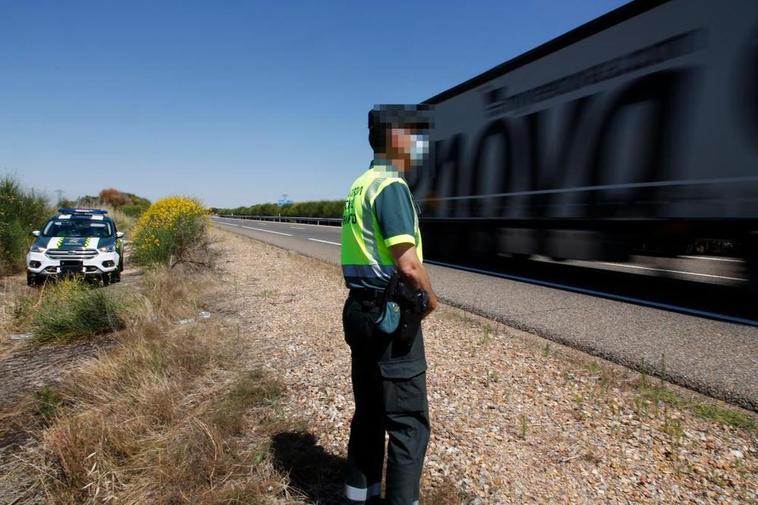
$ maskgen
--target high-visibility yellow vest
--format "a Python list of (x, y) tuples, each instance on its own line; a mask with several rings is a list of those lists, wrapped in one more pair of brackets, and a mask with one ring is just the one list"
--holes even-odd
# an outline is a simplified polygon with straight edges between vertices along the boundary
[[(363, 288), (384, 289), (396, 268), (389, 247), (397, 243), (410, 242), (405, 236), (392, 237), (388, 244), (383, 235), (377, 220), (374, 204), (376, 199), (384, 188), (393, 183), (399, 183), (408, 188), (407, 184), (391, 166), (375, 163), (354, 182), (346, 198), (341, 234), (341, 262), (347, 288)], [(422, 243), (415, 206), (411, 199), (410, 206), (414, 213), (414, 239), (419, 260), (423, 261)]]

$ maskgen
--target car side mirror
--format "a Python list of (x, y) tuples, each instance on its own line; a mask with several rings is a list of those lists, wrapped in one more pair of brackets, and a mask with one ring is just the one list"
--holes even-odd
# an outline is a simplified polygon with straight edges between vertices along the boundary
[(40, 232), (39, 230), (35, 230), (31, 232), (32, 235), (36, 237), (38, 237), (40, 236)]
[(117, 239), (118, 237), (119, 239), (124, 237), (124, 233), (122, 232), (117, 232), (116, 235)]

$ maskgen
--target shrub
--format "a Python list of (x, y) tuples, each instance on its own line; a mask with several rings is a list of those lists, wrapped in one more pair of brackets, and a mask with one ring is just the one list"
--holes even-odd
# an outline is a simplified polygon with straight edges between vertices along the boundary
[(114, 188), (108, 188), (100, 191), (99, 196), (100, 201), (115, 208), (119, 208), (131, 202), (127, 195), (123, 194), (118, 190)]
[(207, 246), (207, 212), (198, 201), (185, 197), (169, 197), (157, 201), (138, 219), (133, 236), (133, 256), (136, 261), (145, 265), (156, 264), (168, 264), (173, 265), (183, 262), (193, 262), (192, 258), (198, 250)]
[(49, 216), (51, 211), (45, 198), (31, 191), (24, 190), (15, 179), (9, 176), (4, 176), (0, 181), (0, 276), (20, 272), (24, 267), (24, 258), (30, 244), (33, 239), (30, 232), (41, 227)]
[(128, 216), (134, 218), (138, 218), (151, 206), (151, 202), (148, 200), (131, 193), (124, 193), (130, 201), (119, 210), (123, 211)]
[(111, 188), (101, 190), (99, 196), (86, 195), (74, 200), (61, 200), (57, 206), (75, 208), (80, 207), (84, 207), (109, 208), (112, 216), (116, 208), (129, 218), (138, 218), (148, 209), (151, 204), (149, 200), (132, 193), (124, 192)]
[(121, 329), (125, 326), (126, 312), (124, 300), (115, 298), (113, 291), (96, 288), (79, 279), (64, 279), (46, 287), (40, 294), (38, 303), (31, 314), (31, 331), (38, 341), (69, 341), (105, 333)]

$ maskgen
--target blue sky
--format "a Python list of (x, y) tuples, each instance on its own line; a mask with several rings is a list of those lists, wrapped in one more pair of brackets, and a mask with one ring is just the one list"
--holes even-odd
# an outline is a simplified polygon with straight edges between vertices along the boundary
[(351, 181), (366, 167), (372, 155), (366, 140), (366, 113), (374, 103), (409, 103), (421, 101), (625, 3), (617, 0), (555, 0), (463, 2), (256, 1), (68, 1), (0, 0), (0, 173), (14, 174), (27, 186), (52, 196), (60, 188), (69, 199), (110, 186), (154, 199), (169, 194), (190, 194), (213, 206), (230, 207), (277, 200), (284, 192), (296, 201), (343, 198)]

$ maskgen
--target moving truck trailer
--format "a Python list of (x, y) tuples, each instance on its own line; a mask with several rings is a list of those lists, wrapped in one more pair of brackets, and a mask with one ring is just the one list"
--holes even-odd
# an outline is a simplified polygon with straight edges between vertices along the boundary
[(758, 1), (754, 0), (654, 0), (633, 2), (425, 101), (434, 109), (434, 126), (431, 133), (431, 163), (407, 177), (421, 209), (425, 242), (441, 259), (544, 255), (556, 258), (623, 261), (633, 254), (691, 254), (710, 244), (745, 257), (755, 270), (758, 230)]

